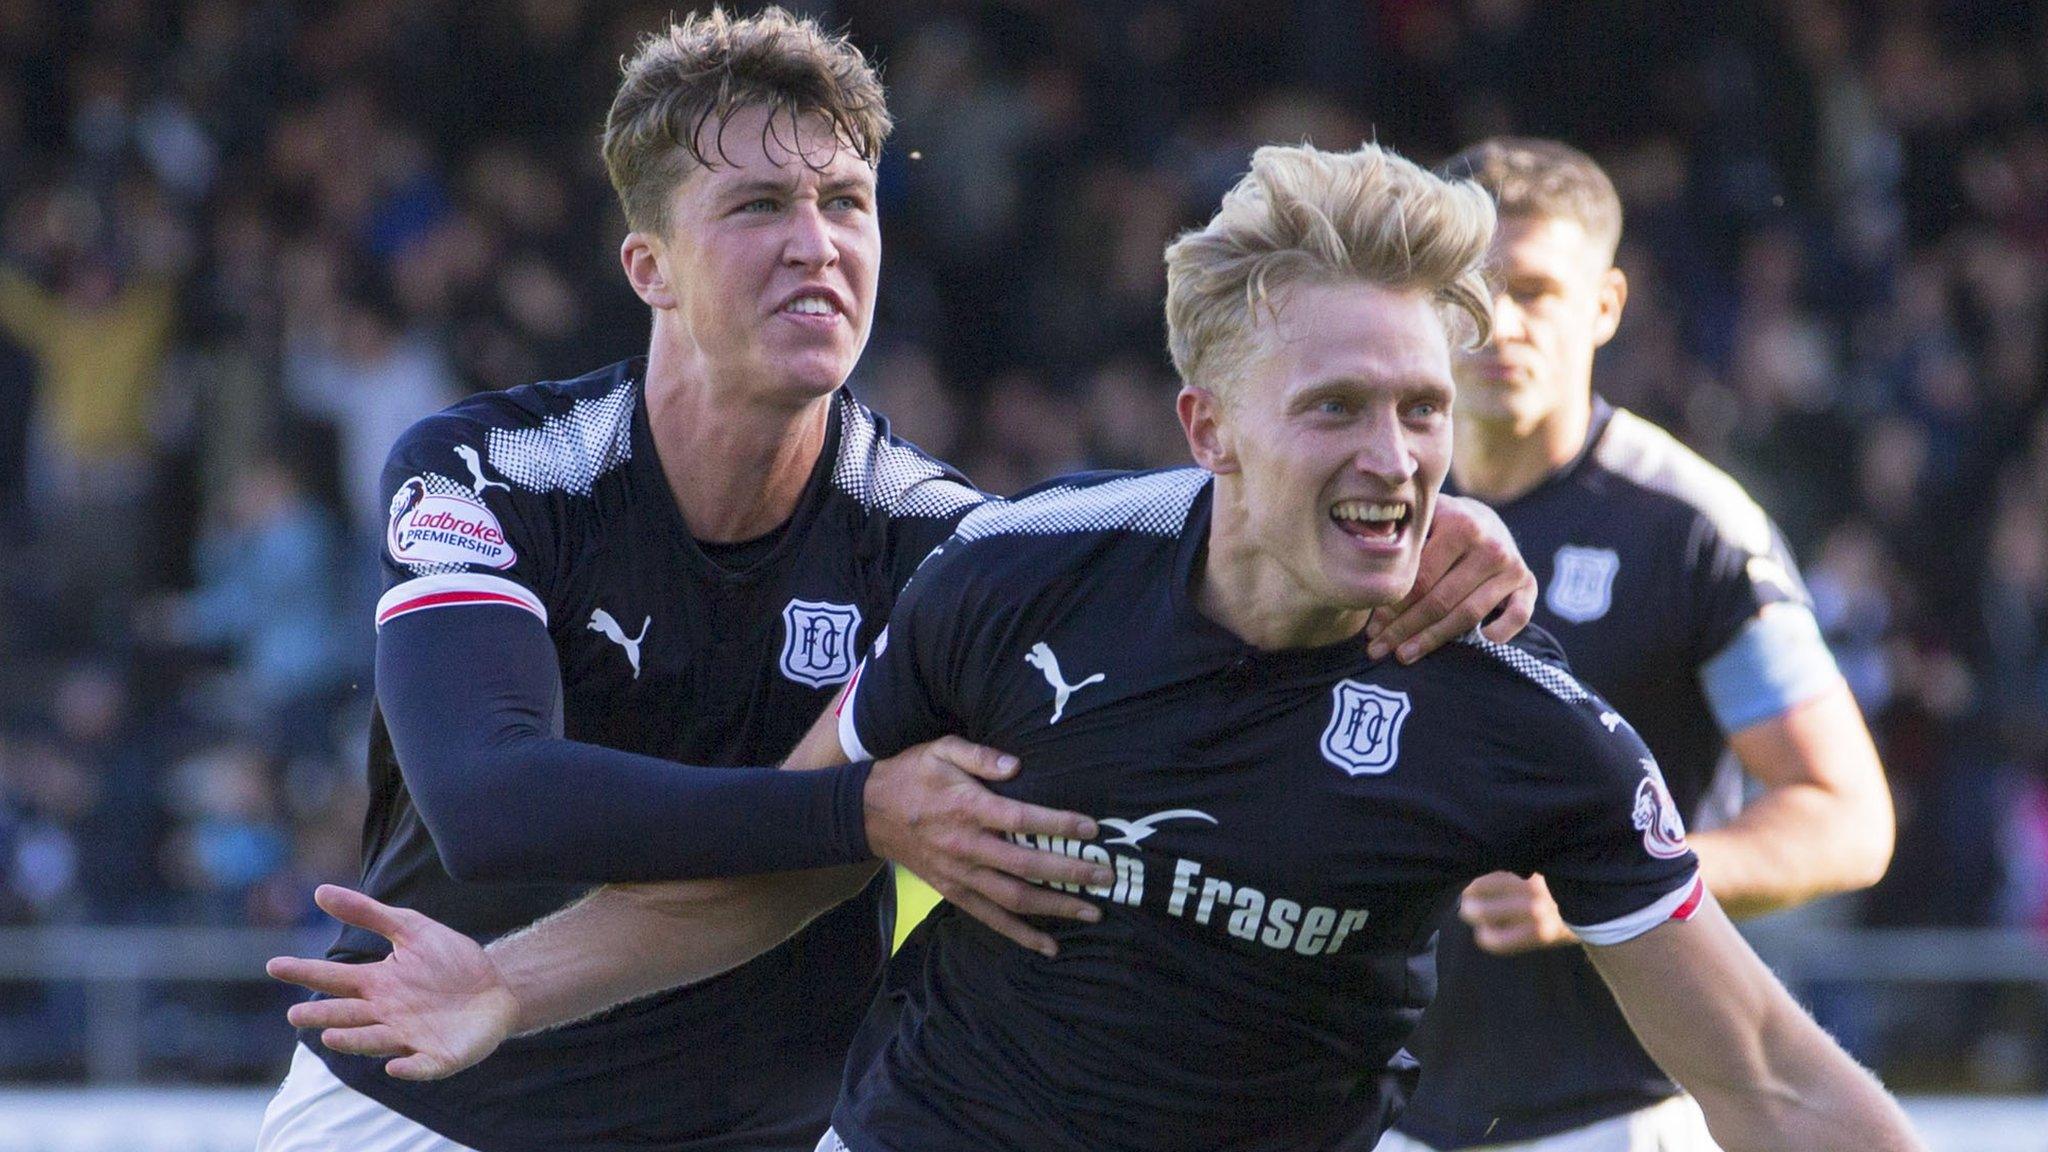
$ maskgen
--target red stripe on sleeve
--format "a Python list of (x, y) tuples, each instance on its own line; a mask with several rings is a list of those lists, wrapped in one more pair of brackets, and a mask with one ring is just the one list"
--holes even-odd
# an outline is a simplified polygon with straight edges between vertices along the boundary
[(844, 691), (836, 702), (833, 710), (835, 717), (842, 715), (847, 703), (851, 700), (865, 667), (865, 659), (856, 665), (855, 670)]
[(1685, 900), (1672, 913), (1670, 919), (1680, 921), (1689, 921), (1701, 905), (1706, 891), (1702, 880), (1696, 878), (1692, 891)]
[(426, 594), (399, 602), (378, 615), (376, 622), (378, 626), (398, 616), (425, 609), (465, 604), (505, 604), (531, 612), (531, 606), (518, 598), (507, 594), (472, 590), (461, 590)]

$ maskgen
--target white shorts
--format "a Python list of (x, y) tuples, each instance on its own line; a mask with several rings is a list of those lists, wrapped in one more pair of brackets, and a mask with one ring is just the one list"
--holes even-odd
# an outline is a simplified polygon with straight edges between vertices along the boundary
[(333, 1075), (324, 1062), (302, 1044), (296, 1046), (288, 1075), (265, 1111), (255, 1152), (474, 1152), (350, 1088)]
[(828, 1129), (817, 1145), (813, 1152), (850, 1152), (846, 1145), (838, 1136), (835, 1130)]
[[(1528, 1141), (1487, 1145), (1464, 1152), (1720, 1152), (1711, 1139), (1698, 1104), (1689, 1096), (1681, 1095), (1652, 1106), (1576, 1129)], [(1374, 1152), (1437, 1152), (1432, 1147), (1397, 1131), (1387, 1132)]]

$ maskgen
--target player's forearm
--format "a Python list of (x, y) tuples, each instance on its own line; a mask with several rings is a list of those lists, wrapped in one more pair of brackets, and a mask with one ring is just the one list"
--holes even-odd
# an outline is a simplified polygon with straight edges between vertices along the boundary
[(1881, 878), (1893, 852), (1895, 821), (1888, 787), (1873, 743), (1847, 687), (1838, 681), (1829, 690), (1777, 716), (1732, 734), (1730, 745), (1750, 775), (1766, 789), (1725, 827), (1697, 833), (1690, 838), (1710, 888), (1732, 916), (1757, 915), (1830, 894), (1866, 887)]
[(1806, 1014), (1744, 941), (1710, 895), (1689, 922), (1671, 921), (1626, 943), (1587, 950), (1647, 1053), (1698, 1100), (1717, 1143), (1728, 1152), (1917, 1152), (1920, 1148), (1899, 1108), (1877, 1081), (1856, 1063)]
[(867, 857), (861, 801), (867, 763), (809, 772), (785, 772), (770, 768), (718, 768), (683, 765), (556, 738), (532, 737), (469, 756), (452, 756), (442, 762), (439, 782), (414, 787), (415, 797), (451, 875), (472, 882), (658, 882), (752, 874), (841, 864)]
[(1895, 821), (1890, 795), (1874, 745), (1845, 686), (1838, 684), (1833, 690), (1777, 718), (1734, 734), (1730, 743), (1749, 773), (1765, 785), (1765, 791), (1724, 828), (1701, 832), (1691, 838), (1710, 888), (1732, 915), (1754, 915), (1793, 905), (1816, 897), (1866, 887), (1882, 877), (1894, 849)]
[(410, 793), (451, 875), (470, 882), (653, 882), (834, 866), (867, 859), (862, 797), (867, 765), (845, 765), (816, 772), (692, 766), (556, 737), (551, 713), (560, 690), (554, 647), (543, 625), (515, 608), (467, 607), (414, 613), (391, 620), (378, 633), (378, 699)]
[[(1744, 918), (1792, 907), (1822, 896), (1867, 887), (1882, 875), (1891, 851), (1888, 807), (1881, 821), (1857, 805), (1817, 789), (1797, 785), (1760, 797), (1731, 825), (1691, 835), (1687, 840), (1700, 859), (1703, 878), (1732, 917)], [(1840, 830), (1816, 835), (1816, 829)]]
[(1857, 1064), (1787, 997), (1758, 1040), (1757, 1058), (1769, 1065), (1748, 1084), (1726, 1085), (1710, 1082), (1686, 1085), (1700, 1101), (1716, 1143), (1728, 1152), (1918, 1152), (1923, 1148), (1900, 1106), (1875, 1078)]
[(776, 947), (824, 910), (859, 891), (877, 866), (855, 866), (722, 881), (696, 881), (678, 884), (608, 886), (548, 918), (491, 944), (487, 952), (516, 1002), (514, 1034), (555, 1027), (656, 992), (709, 979)]

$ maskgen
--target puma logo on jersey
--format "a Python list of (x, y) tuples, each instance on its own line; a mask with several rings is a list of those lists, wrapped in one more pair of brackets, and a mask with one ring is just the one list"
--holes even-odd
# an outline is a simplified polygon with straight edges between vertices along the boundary
[(599, 632), (623, 648), (633, 671), (633, 678), (637, 681), (641, 666), (640, 647), (651, 625), (651, 616), (644, 618), (639, 636), (628, 638), (619, 624), (608, 612), (601, 608), (593, 609), (587, 628), (592, 631)]
[(1054, 707), (1050, 723), (1058, 723), (1072, 694), (1080, 689), (1105, 680), (1105, 673), (1093, 674), (1074, 684), (1066, 683), (1056, 656), (1047, 644), (1041, 641), (1035, 644), (1025, 658), (1026, 662), (1039, 669), (1055, 692)]
[(1599, 720), (1610, 733), (1616, 732), (1623, 719), (1618, 713), (1611, 711), (1604, 711), (1599, 715)]
[(1106, 845), (1126, 845), (1135, 847), (1158, 830), (1158, 825), (1162, 822), (1175, 819), (1197, 819), (1213, 825), (1219, 822), (1207, 813), (1191, 809), (1175, 809), (1155, 813), (1135, 820), (1115, 818), (1100, 818), (1098, 824), (1120, 833), (1119, 837), (1102, 841)]
[(472, 493), (480, 499), (487, 488), (494, 487), (511, 491), (510, 486), (504, 482), (488, 480), (484, 477), (482, 463), (478, 453), (474, 447), (458, 443), (454, 448), (455, 453), (463, 460), (472, 477)]

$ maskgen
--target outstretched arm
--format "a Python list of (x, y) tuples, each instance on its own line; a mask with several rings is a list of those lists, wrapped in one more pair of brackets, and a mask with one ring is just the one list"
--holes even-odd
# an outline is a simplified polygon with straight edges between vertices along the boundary
[[(777, 946), (822, 912), (859, 891), (876, 868), (873, 864), (735, 878), (648, 885), (613, 885), (486, 948), (429, 918), (332, 885), (318, 890), (315, 900), (338, 919), (384, 935), (394, 946), (387, 959), (363, 965), (282, 956), (269, 962), (268, 973), (332, 997), (295, 1005), (287, 1016), (296, 1027), (323, 1029), (322, 1043), (341, 1052), (390, 1057), (386, 1071), (401, 1079), (438, 1079), (477, 1063), (510, 1036), (567, 1023), (640, 996), (715, 976)], [(1011, 913), (1099, 919), (1100, 909), (1076, 897), (1014, 881), (996, 870), (1043, 872), (1059, 882), (1100, 886), (1111, 882), (1098, 865), (999, 842), (981, 849), (962, 849), (957, 859), (991, 851), (978, 883), (996, 884), (1002, 904), (967, 887), (963, 907), (1020, 942), (1046, 952), (1051, 939)], [(881, 829), (883, 842), (968, 841), (980, 832), (979, 818), (960, 823), (946, 798), (923, 783), (1013, 772), (1015, 760), (950, 736), (890, 758), (905, 765), (882, 778), (907, 780), (916, 794), (937, 796), (907, 819), (914, 827)], [(1001, 810), (990, 814), (1048, 835), (1092, 838), (1091, 822), (992, 796), (970, 784)], [(796, 750), (789, 768), (816, 767), (842, 758), (829, 711)]]
[(346, 888), (324, 884), (315, 893), (316, 902), (336, 918), (386, 937), (393, 949), (385, 959), (364, 965), (294, 957), (273, 958), (267, 973), (330, 997), (296, 1004), (286, 1014), (295, 1027), (321, 1029), (321, 1042), (334, 1051), (388, 1058), (385, 1071), (398, 1079), (440, 1079), (478, 1063), (511, 1036), (567, 1023), (664, 988), (706, 980), (778, 945), (824, 909), (857, 891), (878, 866), (872, 864), (759, 877), (662, 885), (611, 886), (486, 948), (419, 912), (390, 906)]
[(1902, 1110), (1873, 1075), (1859, 1066), (1803, 1011), (1745, 943), (1710, 895), (1691, 920), (1673, 920), (1623, 943), (1587, 949), (1643, 1045), (1660, 1066), (1698, 1099), (1716, 1143), (1731, 1152), (1925, 1152)]

